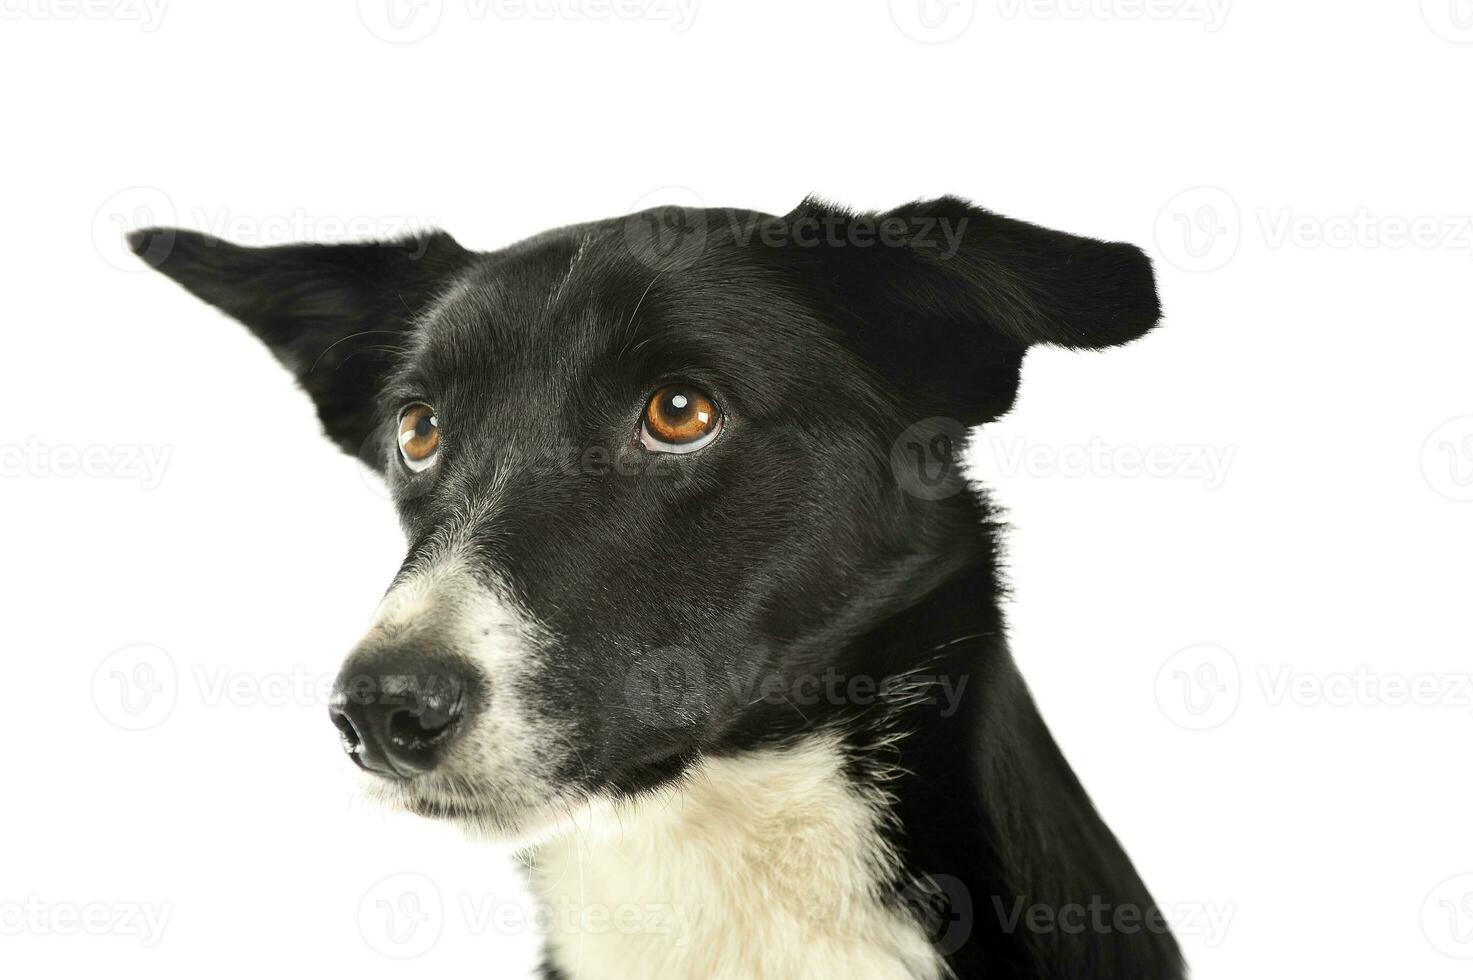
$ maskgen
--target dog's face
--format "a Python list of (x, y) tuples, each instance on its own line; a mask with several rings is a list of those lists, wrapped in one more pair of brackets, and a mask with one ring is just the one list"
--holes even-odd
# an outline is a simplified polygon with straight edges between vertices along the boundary
[[(844, 704), (785, 706), (780, 697), (831, 666), (854, 639), (922, 595), (982, 548), (975, 499), (901, 474), (914, 449), (921, 465), (948, 468), (964, 428), (996, 417), (1011, 405), (1025, 348), (1038, 341), (1094, 348), (1138, 337), (1158, 316), (1149, 265), (1137, 250), (1049, 232), (948, 199), (864, 217), (808, 203), (781, 219), (743, 212), (658, 212), (552, 232), (498, 253), (469, 253), (442, 234), (391, 244), (244, 249), (189, 232), (137, 232), (134, 250), (196, 294), (248, 324), (299, 377), (333, 440), (383, 473), (409, 541), (408, 554), (364, 639), (343, 665), (331, 712), (347, 747), (381, 796), (424, 814), (452, 817), (487, 832), (525, 836), (588, 800), (613, 800), (675, 780), (696, 757), (843, 721)], [(702, 230), (660, 251), (642, 230)]]

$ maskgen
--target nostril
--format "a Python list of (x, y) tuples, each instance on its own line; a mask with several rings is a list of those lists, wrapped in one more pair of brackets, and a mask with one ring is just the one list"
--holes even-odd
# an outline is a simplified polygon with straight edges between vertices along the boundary
[(389, 718), (387, 729), (388, 738), (395, 747), (413, 752), (429, 749), (448, 739), (453, 734), (461, 713), (460, 690), (445, 690), (414, 699), (414, 703), (394, 711)]
[(339, 732), (346, 750), (351, 753), (356, 753), (362, 742), (361, 737), (353, 725), (346, 712), (333, 707), (330, 711), (331, 720)]
[(414, 751), (430, 747), (438, 742), (448, 733), (449, 723), (440, 726), (426, 725), (421, 717), (417, 716), (406, 710), (397, 712), (390, 718), (388, 733), (390, 741), (397, 747)]

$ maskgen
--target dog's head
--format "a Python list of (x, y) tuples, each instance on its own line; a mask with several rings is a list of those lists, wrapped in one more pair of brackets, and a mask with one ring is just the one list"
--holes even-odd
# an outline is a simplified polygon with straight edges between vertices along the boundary
[[(909, 605), (986, 547), (977, 502), (954, 473), (958, 438), (1011, 407), (1025, 350), (1035, 342), (1094, 349), (1138, 338), (1159, 318), (1150, 264), (1137, 249), (1044, 230), (948, 198), (860, 216), (810, 200), (783, 218), (736, 211), (666, 209), (554, 231), (493, 254), (467, 251), (442, 232), (389, 243), (242, 248), (193, 232), (153, 229), (132, 235), (134, 251), (194, 294), (246, 324), (298, 378), (334, 442), (378, 469), (391, 489), (410, 547), (368, 633), (343, 666), (331, 712), (347, 747), (380, 794), (414, 810), (513, 835), (536, 831), (573, 803), (636, 794), (678, 777), (693, 760), (797, 719), (765, 694), (821, 669), (859, 635)], [(819, 705), (800, 713), (804, 724), (825, 724), (844, 707)]]

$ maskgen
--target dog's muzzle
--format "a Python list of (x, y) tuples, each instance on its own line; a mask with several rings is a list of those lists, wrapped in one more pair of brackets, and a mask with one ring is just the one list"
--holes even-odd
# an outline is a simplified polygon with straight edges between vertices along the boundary
[(352, 654), (336, 678), (329, 713), (341, 736), (344, 748), (361, 768), (385, 777), (403, 780), (429, 771), (439, 764), (466, 725), (477, 685), (474, 671), (454, 658), (423, 651), (401, 650), (369, 650)]

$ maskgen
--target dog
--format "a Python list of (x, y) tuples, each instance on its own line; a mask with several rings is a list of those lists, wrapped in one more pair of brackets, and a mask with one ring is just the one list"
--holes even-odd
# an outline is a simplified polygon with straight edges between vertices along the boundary
[(334, 687), (330, 716), (373, 797), (520, 847), (534, 895), (560, 913), (546, 932), (544, 976), (550, 980), (641, 978), (1180, 978), (1185, 966), (1162, 913), (1076, 779), (1033, 704), (1004, 640), (998, 523), (988, 499), (959, 470), (967, 433), (1010, 410), (1030, 346), (1102, 349), (1138, 339), (1161, 319), (1151, 262), (1138, 248), (1048, 230), (948, 197), (865, 214), (810, 197), (785, 216), (733, 209), (662, 208), (553, 230), (496, 252), (471, 252), (440, 230), (383, 242), (242, 247), (188, 230), (149, 228), (129, 235), (134, 252), (199, 298), (245, 324), (300, 381), (331, 440), (383, 475), (409, 543), (406, 558)]

